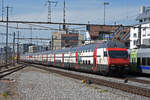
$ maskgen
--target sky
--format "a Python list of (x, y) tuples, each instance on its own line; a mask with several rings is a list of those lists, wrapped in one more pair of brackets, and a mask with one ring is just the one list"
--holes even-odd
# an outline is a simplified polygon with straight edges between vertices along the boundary
[[(150, 6), (150, 0), (66, 0), (66, 22), (71, 23), (86, 23), (90, 22), (92, 24), (104, 24), (104, 2), (109, 2), (109, 5), (106, 6), (106, 22), (105, 20), (106, 25), (114, 25), (114, 23), (119, 24), (128, 25), (132, 25), (136, 24), (135, 18), (137, 17), (140, 12), (140, 7), (143, 6)], [(48, 13), (46, 4), (47, 0), (4, 0), (4, 7), (9, 6), (13, 8), (9, 11), (9, 20), (31, 21), (47, 21), (47, 19)], [(56, 7), (53, 3), (52, 6), (52, 22), (63, 22), (63, 1), (65, 0), (52, 0), (58, 2)], [(45, 34), (50, 34), (50, 32), (48, 31), (33, 31), (33, 36), (36, 37), (49, 37), (47, 38), (51, 37)], [(26, 37), (30, 37), (31, 30), (23, 31), (25, 30), (20, 30), (20, 33), (24, 33), (19, 36)], [(0, 0), (0, 21), (2, 15), (1, 8), (2, 4), (1, 1), (3, 0)], [(30, 25), (25, 25), (19, 24), (20, 27), (30, 27)], [(5, 32), (5, 28), (0, 27), (0, 32)], [(9, 29), (10, 34), (11, 33), (15, 32), (18, 30)], [(11, 24), (11, 26), (16, 26), (16, 24)], [(5, 11), (5, 18), (6, 20), (6, 8)], [(51, 27), (57, 27), (55, 26), (48, 26)], [(1, 22), (0, 25), (2, 24)]]
[[(131, 24), (135, 24), (135, 17), (138, 15), (140, 6), (145, 5), (145, 6), (149, 6), (150, 2), (150, 0), (66, 0), (66, 20), (67, 22), (86, 23), (89, 21), (91, 22), (89, 23), (103, 24), (104, 14), (104, 7), (103, 3), (105, 2), (109, 2), (109, 5), (106, 6), (106, 24), (114, 24), (114, 22), (118, 23), (119, 24), (124, 24), (126, 25)], [(14, 8), (13, 9), (11, 12), (12, 20), (22, 20), (47, 21), (47, 8), (45, 5), (47, 1), (48, 0), (4, 0), (5, 2), (5, 6), (8, 5)], [(63, 12), (63, 1), (65, 0), (54, 0), (52, 1), (57, 1), (58, 3), (56, 7), (52, 3), (52, 21), (57, 22), (62, 22)]]

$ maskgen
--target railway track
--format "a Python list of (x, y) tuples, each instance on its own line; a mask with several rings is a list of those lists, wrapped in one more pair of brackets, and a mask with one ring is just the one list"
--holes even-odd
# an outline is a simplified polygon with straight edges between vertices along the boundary
[(144, 84), (150, 84), (150, 81), (146, 80), (139, 79), (131, 78), (125, 78), (127, 79), (123, 79), (121, 80), (126, 80), (134, 82), (136, 82)]
[(20, 66), (13, 68), (2, 71), (0, 71), (0, 79), (15, 72), (20, 70), (26, 67), (26, 65), (20, 65)]
[[(51, 68), (44, 66), (43, 68), (42, 65), (39, 65), (31, 64), (31, 66), (42, 69), (47, 71), (51, 71), (49, 72), (55, 73), (68, 77), (80, 80), (86, 80), (88, 82), (99, 85), (108, 87), (124, 91), (130, 93), (139, 95), (147, 97), (150, 97), (150, 89), (146, 88), (139, 87), (130, 85), (124, 83), (120, 83), (108, 81), (103, 79), (94, 78), (82, 75), (75, 74), (67, 72), (59, 71), (60, 70), (50, 69)], [(138, 80), (136, 79), (136, 80), (134, 79), (130, 79), (128, 80), (136, 81)], [(139, 80), (137, 81), (141, 81), (140, 82), (143, 80)]]
[(10, 66), (11, 64), (12, 63), (8, 64), (0, 65), (0, 68)]

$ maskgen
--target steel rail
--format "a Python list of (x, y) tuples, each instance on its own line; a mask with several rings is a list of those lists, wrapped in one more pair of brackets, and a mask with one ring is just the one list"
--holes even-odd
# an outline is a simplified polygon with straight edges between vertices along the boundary
[(26, 65), (22, 65), (20, 66), (6, 70), (0, 72), (0, 79), (6, 76), (18, 71), (26, 67)]

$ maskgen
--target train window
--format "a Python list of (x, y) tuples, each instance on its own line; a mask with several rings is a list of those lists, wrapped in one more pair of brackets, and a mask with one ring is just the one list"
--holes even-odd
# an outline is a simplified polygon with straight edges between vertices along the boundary
[(89, 59), (88, 64), (90, 64), (90, 60)]
[(146, 58), (142, 58), (142, 65), (146, 65)]
[(86, 59), (86, 64), (88, 64), (87, 61)]
[(145, 58), (145, 65), (148, 65), (148, 58)]
[(141, 61), (140, 58), (137, 58), (137, 65), (141, 65)]
[(108, 56), (106, 51), (104, 51), (104, 57), (107, 57)]
[(84, 61), (83, 59), (83, 63), (84, 65)]
[(147, 58), (147, 65), (150, 65), (150, 58)]

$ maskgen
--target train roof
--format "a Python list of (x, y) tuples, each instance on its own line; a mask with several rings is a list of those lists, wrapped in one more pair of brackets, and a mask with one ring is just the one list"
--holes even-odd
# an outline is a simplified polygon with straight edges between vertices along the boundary
[(120, 42), (116, 40), (111, 41), (109, 40), (107, 41), (103, 41), (96, 43), (85, 45), (72, 48), (68, 48), (56, 50), (45, 51), (43, 52), (31, 53), (27, 54), (28, 56), (33, 55), (45, 54), (52, 53), (61, 53), (70, 52), (74, 52), (78, 51), (81, 52), (79, 51), (90, 50), (94, 50), (96, 48), (126, 48), (125, 44)]
[(150, 57), (150, 48), (140, 48), (139, 50), (138, 48), (137, 55), (139, 57)]

